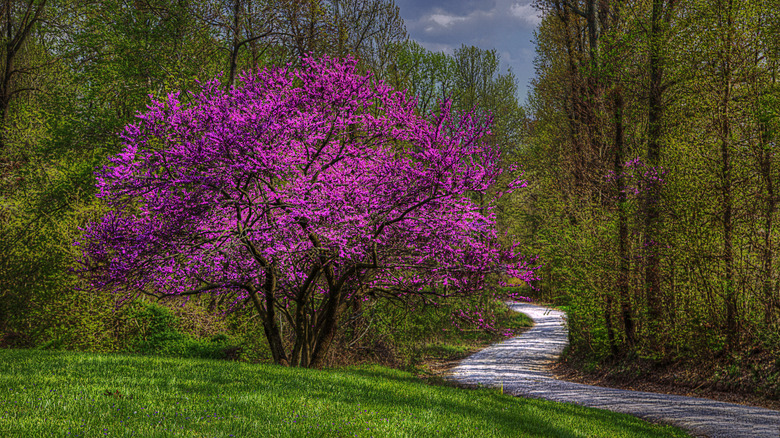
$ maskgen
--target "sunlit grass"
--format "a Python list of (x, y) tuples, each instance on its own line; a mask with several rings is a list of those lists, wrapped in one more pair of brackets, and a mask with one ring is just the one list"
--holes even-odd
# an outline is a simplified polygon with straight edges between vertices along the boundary
[(184, 359), (22, 350), (0, 350), (0, 437), (87, 437), (110, 436), (169, 437), (438, 437), (656, 437), (687, 436), (675, 429), (651, 425), (628, 416), (563, 404), (510, 397), (489, 389), (469, 390), (425, 384), (408, 373), (380, 367), (368, 367), (321, 371), (198, 359)]

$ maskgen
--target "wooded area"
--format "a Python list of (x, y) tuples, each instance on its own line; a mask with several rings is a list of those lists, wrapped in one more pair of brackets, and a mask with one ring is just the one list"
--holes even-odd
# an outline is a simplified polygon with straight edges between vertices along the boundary
[[(299, 69), (304, 55), (354, 56), (359, 60), (357, 68), (417, 97), (419, 114), (438, 112), (440, 99), (451, 98), (453, 114), (461, 115), (478, 105), (480, 113), (494, 112), (494, 127), (488, 141), (499, 145), (518, 141), (525, 116), (516, 99), (516, 84), (511, 72), (499, 73), (496, 51), (463, 46), (452, 55), (430, 52), (408, 39), (397, 8), (391, 0), (315, 0), (91, 1), (13, 0), (2, 4), (0, 74), (3, 78), (0, 207), (0, 330), (3, 346), (78, 349), (96, 351), (150, 351), (155, 342), (181, 338), (170, 326), (194, 335), (220, 337), (222, 328), (246, 351), (256, 351), (241, 357), (248, 360), (270, 360), (271, 356), (259, 320), (241, 312), (222, 317), (231, 301), (202, 298), (183, 308), (166, 299), (171, 311), (148, 304), (132, 304), (115, 312), (115, 295), (95, 292), (73, 273), (81, 250), (73, 245), (84, 233), (83, 229), (107, 212), (107, 205), (95, 198), (95, 172), (123, 148), (119, 132), (152, 102), (149, 96), (165, 100), (168, 93), (179, 91), (183, 106), (214, 76), (225, 90), (237, 84), (242, 72), (287, 65)], [(396, 329), (406, 323), (415, 336), (428, 336), (421, 327), (441, 322), (420, 322), (410, 309), (376, 301), (355, 304), (339, 322), (344, 337), (335, 340), (357, 351), (357, 341), (374, 343), (411, 334)], [(477, 322), (472, 313), (460, 311), (454, 321)], [(285, 343), (295, 338), (286, 322), (280, 321)]]
[(777, 221), (779, 169), (775, 148), (779, 127), (780, 2), (737, 0), (537, 0), (545, 16), (537, 33), (536, 80), (525, 108), (517, 102), (517, 84), (511, 72), (500, 72), (496, 51), (463, 46), (452, 55), (430, 52), (408, 38), (393, 0), (147, 0), (143, 1), (9, 0), (0, 10), (0, 328), (4, 346), (33, 346), (48, 342), (62, 348), (117, 350), (130, 322), (113, 311), (113, 298), (76, 291), (77, 280), (70, 270), (78, 253), (72, 246), (84, 224), (100, 215), (104, 206), (94, 200), (94, 170), (119, 149), (118, 132), (154, 97), (178, 90), (194, 90), (220, 72), (223, 86), (233, 85), (242, 70), (299, 62), (304, 54), (356, 55), (360, 68), (417, 97), (420, 113), (436, 110), (438, 98), (452, 98), (454, 111), (490, 111), (495, 123), (490, 140), (502, 148), (505, 165), (520, 164), (530, 186), (502, 201), (500, 220), (509, 234), (523, 243), (523, 252), (540, 256), (538, 296), (568, 307), (573, 352), (597, 360), (634, 355), (659, 360), (764, 357), (777, 381), (780, 349), (780, 294)]
[(568, 305), (574, 352), (593, 358), (638, 356), (661, 360), (727, 358), (738, 364), (752, 355), (762, 357), (777, 376), (776, 354), (780, 351), (778, 262), (777, 195), (778, 76), (780, 16), (777, 2), (647, 0), (601, 1), (541, 0), (536, 3), (547, 14), (538, 32), (535, 84), (528, 106), (533, 116), (531, 134), (515, 158), (526, 166), (530, 190), (517, 194), (514, 208), (506, 213), (514, 228), (545, 261), (540, 287), (544, 295)]

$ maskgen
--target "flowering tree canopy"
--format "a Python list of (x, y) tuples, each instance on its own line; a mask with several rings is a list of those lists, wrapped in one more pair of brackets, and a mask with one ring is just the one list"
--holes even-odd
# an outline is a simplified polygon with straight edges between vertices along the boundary
[[(430, 121), (414, 113), (415, 101), (367, 75), (357, 74), (354, 61), (325, 58), (304, 60), (302, 69), (274, 68), (244, 75), (237, 86), (225, 91), (216, 80), (205, 84), (199, 94), (172, 94), (162, 101), (154, 101), (136, 124), (128, 125), (123, 132), (124, 150), (97, 174), (98, 196), (108, 204), (108, 213), (83, 231), (81, 270), (93, 288), (133, 296), (144, 293), (160, 297), (211, 294), (230, 300), (234, 307), (249, 305), (259, 314), (275, 362), (295, 366), (320, 366), (336, 332), (340, 315), (354, 302), (378, 295), (443, 297), (481, 293), (489, 273), (529, 280), (533, 271), (514, 248), (502, 249), (497, 239), (493, 203), (473, 201), (486, 193), (500, 174), (498, 149), (481, 142), (490, 122), (469, 114), (456, 118), (446, 101)], [(283, 339), (279, 325), (280, 315), (294, 333)], [(515, 180), (507, 190), (524, 184)]]

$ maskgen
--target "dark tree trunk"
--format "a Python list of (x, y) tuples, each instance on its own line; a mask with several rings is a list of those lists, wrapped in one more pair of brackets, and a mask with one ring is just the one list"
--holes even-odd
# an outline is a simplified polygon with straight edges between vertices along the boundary
[[(567, 113), (569, 124), (569, 128), (573, 149), (572, 169), (571, 170), (573, 182), (575, 199), (583, 192), (585, 160), (582, 142), (582, 129), (583, 123), (582, 119), (583, 109), (582, 99), (587, 93), (581, 83), (578, 62), (578, 54), (570, 28), (576, 25), (572, 23), (569, 9), (559, 2), (555, 2), (556, 11), (563, 24), (565, 31), (564, 35), (567, 52), (569, 75), (569, 92), (567, 96)], [(574, 215), (571, 220), (574, 221)]]
[[(775, 285), (773, 267), (773, 250), (772, 246), (773, 222), (777, 202), (772, 175), (773, 168), (772, 163), (773, 159), (771, 142), (772, 138), (771, 130), (766, 120), (759, 120), (760, 139), (759, 150), (760, 164), (759, 162), (761, 176), (766, 190), (766, 201), (764, 205), (764, 243), (762, 255), (763, 279), (762, 287), (765, 301), (764, 308), (764, 322), (768, 328), (774, 323), (779, 302), (775, 292)], [(771, 86), (774, 90), (776, 82), (773, 74)], [(758, 65), (760, 54), (756, 53), (756, 65)], [(772, 65), (773, 73), (776, 66)], [(761, 99), (759, 94), (756, 99)]]
[(725, 58), (722, 63), (723, 81), (722, 120), (721, 139), (722, 167), (722, 188), (724, 243), (725, 278), (726, 288), (726, 308), (727, 342), (729, 350), (733, 350), (738, 342), (736, 289), (734, 283), (733, 230), (732, 160), (731, 155), (731, 142), (730, 105), (732, 93), (731, 54), (733, 21), (731, 5), (731, 1), (729, 0), (727, 12), (727, 40), (725, 44)]
[(9, 106), (14, 95), (13, 77), (24, 73), (24, 65), (19, 69), (16, 65), (16, 59), (30, 35), (34, 26), (41, 18), (42, 14), (46, 7), (47, 0), (37, 2), (29, 1), (17, 21), (14, 21), (14, 0), (4, 0), (0, 9), (0, 43), (4, 46), (2, 50), (4, 54), (0, 66), (0, 151), (5, 147), (4, 137), (5, 123)]
[(240, 20), (240, 12), (241, 0), (234, 0), (233, 15), (233, 22), (232, 26), (233, 40), (231, 46), (229, 72), (227, 85), (229, 89), (235, 85), (235, 79), (237, 71), (237, 60), (241, 45), (239, 32)]
[[(732, 187), (732, 165), (730, 153), (730, 124), (728, 120), (728, 109), (725, 109), (722, 130), (721, 150), (722, 160), (722, 198), (724, 239), (723, 256), (725, 267), (724, 277), (725, 283), (727, 343), (732, 350), (736, 345), (738, 339), (737, 326), (737, 300), (734, 282), (733, 233), (733, 210)], [(724, 100), (730, 98), (728, 91), (724, 96)]]
[[(662, 137), (663, 87), (664, 74), (661, 56), (661, 51), (663, 0), (653, 0), (651, 29), (649, 37), (650, 50), (649, 65), (650, 72), (648, 126), (647, 166), (651, 168), (658, 168), (660, 164)], [(645, 193), (644, 205), (645, 217), (644, 247), (645, 255), (645, 297), (648, 308), (648, 316), (651, 321), (657, 322), (661, 316), (661, 294), (660, 273), (659, 234), (661, 218), (659, 209), (660, 195), (660, 185), (652, 184)]]
[(264, 303), (261, 302), (257, 290), (252, 289), (250, 292), (250, 297), (256, 309), (263, 319), (263, 328), (267, 339), (274, 363), (287, 366), (290, 364), (283, 345), (280, 327), (276, 322), (275, 301), (274, 293), (276, 286), (276, 277), (272, 267), (266, 268), (266, 281), (263, 290)]
[(610, 348), (610, 352), (613, 357), (619, 355), (619, 349), (616, 341), (615, 330), (614, 326), (612, 313), (613, 301), (612, 292), (607, 290), (606, 297), (606, 302), (604, 314), (605, 318), (605, 322), (607, 333), (608, 343)]
[(338, 281), (332, 283), (329, 295), (324, 308), (321, 313), (322, 319), (318, 319), (315, 324), (317, 331), (311, 355), (311, 360), (309, 366), (316, 368), (320, 368), (324, 365), (324, 361), (329, 350), (336, 333), (336, 326), (339, 319), (343, 313), (346, 307), (343, 297), (345, 285), (355, 271), (353, 268), (344, 273)]
[(722, 201), (724, 242), (723, 247), (723, 258), (725, 266), (724, 278), (725, 284), (727, 348), (732, 351), (737, 345), (739, 338), (737, 323), (737, 299), (734, 281), (733, 232), (733, 212), (731, 138), (731, 113), (730, 109), (733, 83), (732, 70), (733, 17), (731, 0), (727, 0), (725, 23), (727, 27), (721, 62), (721, 77), (722, 93), (720, 105), (720, 124)]
[(628, 345), (632, 347), (635, 343), (635, 331), (629, 292), (629, 258), (628, 254), (629, 242), (627, 207), (627, 198), (625, 190), (624, 168), (625, 158), (624, 129), (623, 123), (624, 119), (624, 102), (622, 90), (619, 86), (615, 91), (614, 97), (615, 139), (615, 149), (614, 172), (616, 176), (618, 224), (618, 272), (617, 287), (620, 299), (621, 317)]
[(774, 281), (772, 237), (773, 233), (773, 219), (776, 209), (776, 195), (774, 189), (772, 174), (772, 156), (768, 128), (762, 127), (762, 158), (761, 169), (762, 175), (766, 188), (766, 195), (767, 199), (765, 204), (764, 219), (764, 245), (762, 257), (763, 271), (764, 278), (763, 285), (763, 291), (765, 298), (765, 323), (769, 326), (774, 322), (776, 313), (778, 308), (778, 299), (775, 293)]

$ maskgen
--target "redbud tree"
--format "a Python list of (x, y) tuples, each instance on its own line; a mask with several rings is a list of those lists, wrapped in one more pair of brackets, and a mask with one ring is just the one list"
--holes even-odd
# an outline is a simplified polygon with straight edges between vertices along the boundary
[[(244, 74), (237, 86), (226, 90), (215, 80), (204, 85), (199, 93), (174, 93), (154, 102), (121, 133), (125, 148), (97, 173), (97, 196), (105, 202), (107, 214), (84, 228), (80, 272), (91, 289), (121, 294), (120, 303), (144, 293), (162, 298), (207, 294), (258, 314), (274, 361), (287, 366), (320, 367), (346, 310), (361, 301), (384, 296), (400, 299), (438, 299), (484, 293), (490, 275), (530, 280), (534, 270), (515, 248), (504, 248), (499, 244), (493, 202), (473, 201), (497, 192), (494, 186), (501, 172), (498, 149), (480, 141), (488, 132), (489, 121), (470, 114), (457, 117), (445, 101), (437, 114), (423, 117), (415, 113), (415, 101), (369, 75), (357, 74), (355, 59), (307, 58), (300, 69), (278, 67)], [(515, 179), (504, 192), (524, 185)]]

